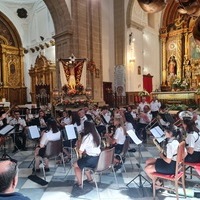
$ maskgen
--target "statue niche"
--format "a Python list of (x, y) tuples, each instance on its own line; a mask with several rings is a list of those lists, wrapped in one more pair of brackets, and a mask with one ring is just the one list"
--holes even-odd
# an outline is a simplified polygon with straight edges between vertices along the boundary
[(175, 79), (176, 79), (177, 73), (177, 63), (176, 59), (174, 55), (173, 55), (171, 56), (170, 56), (167, 67), (168, 74), (167, 78), (167, 82), (168, 86), (172, 87), (172, 85)]

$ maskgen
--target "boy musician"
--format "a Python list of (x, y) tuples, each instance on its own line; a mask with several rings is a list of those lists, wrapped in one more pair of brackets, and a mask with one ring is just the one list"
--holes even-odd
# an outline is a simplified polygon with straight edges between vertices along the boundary
[[(14, 111), (14, 118), (8, 123), (11, 125), (15, 126), (15, 128), (13, 134), (15, 135), (12, 135), (14, 143), (15, 143), (15, 146), (13, 152), (14, 153), (19, 149), (26, 150), (26, 130), (25, 132), (26, 123), (24, 119), (20, 117), (20, 112), (18, 111)], [(19, 139), (20, 136), (22, 139), (22, 146), (20, 141)]]

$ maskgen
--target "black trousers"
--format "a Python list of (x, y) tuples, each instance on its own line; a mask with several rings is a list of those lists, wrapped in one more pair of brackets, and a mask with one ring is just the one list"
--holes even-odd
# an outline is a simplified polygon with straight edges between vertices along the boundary
[[(18, 149), (22, 149), (26, 148), (26, 139), (27, 137), (25, 131), (18, 131), (20, 132), (16, 132), (11, 135), (12, 138), (15, 146), (15, 150), (17, 147)], [(22, 141), (20, 139), (21, 137)]]

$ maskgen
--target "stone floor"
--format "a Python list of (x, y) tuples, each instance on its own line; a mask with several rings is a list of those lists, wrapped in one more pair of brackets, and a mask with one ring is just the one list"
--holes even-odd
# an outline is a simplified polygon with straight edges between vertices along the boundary
[[(19, 182), (16, 190), (22, 193), (27, 196), (32, 200), (53, 200), (57, 199), (62, 200), (71, 200), (82, 199), (86, 200), (99, 199), (95, 187), (95, 185), (84, 182), (84, 188), (82, 189), (74, 187), (75, 178), (73, 170), (70, 163), (66, 165), (66, 169), (65, 171), (62, 165), (54, 165), (55, 161), (53, 160), (50, 161), (50, 172), (46, 172), (48, 185), (42, 186), (28, 179), (28, 176), (32, 174), (32, 169), (31, 162), (33, 159), (33, 144), (30, 140), (28, 143), (28, 151), (20, 151), (14, 154), (11, 153), (12, 149), (12, 145), (10, 141), (6, 146), (7, 148), (7, 153), (13, 158), (17, 159), (19, 164)], [(126, 184), (139, 174), (138, 161), (138, 151), (135, 153), (131, 153), (131, 159), (133, 166), (128, 158), (126, 160), (125, 165), (127, 172), (122, 169), (117, 171), (117, 179), (119, 183), (119, 189), (115, 181), (113, 174), (109, 171), (103, 174), (101, 178), (101, 182), (99, 184), (99, 189), (100, 199), (105, 200), (115, 200), (122, 199), (126, 200), (133, 199), (143, 200), (152, 199), (152, 190), (149, 183), (144, 181), (143, 177), (147, 178), (143, 170), (142, 169), (141, 175), (142, 187), (139, 183), (139, 176), (127, 188)], [(141, 149), (142, 161), (141, 165), (143, 169), (146, 158), (154, 157), (158, 156), (158, 152), (154, 145), (148, 144), (144, 144)], [(200, 189), (193, 187), (199, 182), (199, 178), (193, 178), (192, 180), (186, 179), (187, 193), (187, 199), (199, 199), (194, 197), (194, 191), (200, 191)], [(156, 199), (163, 200), (167, 200), (176, 199), (175, 195), (167, 193), (166, 191), (162, 193), (158, 193)], [(181, 194), (182, 190), (180, 188), (180, 199), (185, 199)], [(43, 178), (43, 173), (36, 174), (42, 178)], [(1, 149), (1, 156), (3, 152), (3, 149)], [(136, 149), (138, 147), (133, 145)]]

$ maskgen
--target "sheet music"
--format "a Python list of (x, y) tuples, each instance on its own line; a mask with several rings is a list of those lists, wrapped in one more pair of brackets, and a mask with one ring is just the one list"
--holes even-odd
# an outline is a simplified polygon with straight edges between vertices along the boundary
[(133, 130), (128, 130), (127, 132), (128, 134), (134, 142), (134, 143), (138, 145), (142, 143), (142, 142), (137, 136)]
[(69, 125), (66, 125), (65, 128), (68, 140), (76, 139), (76, 135), (75, 131), (74, 126), (73, 124)]
[(150, 131), (159, 143), (161, 143), (164, 139), (165, 141), (165, 135), (162, 129), (158, 126), (155, 127), (151, 129), (150, 130)]
[(40, 138), (40, 134), (37, 126), (35, 125), (33, 126), (29, 126), (28, 129), (29, 127), (29, 132), (32, 139)]
[(10, 132), (10, 131), (14, 129), (14, 126), (10, 125), (6, 125), (5, 127), (0, 130), (0, 135), (5, 135)]

